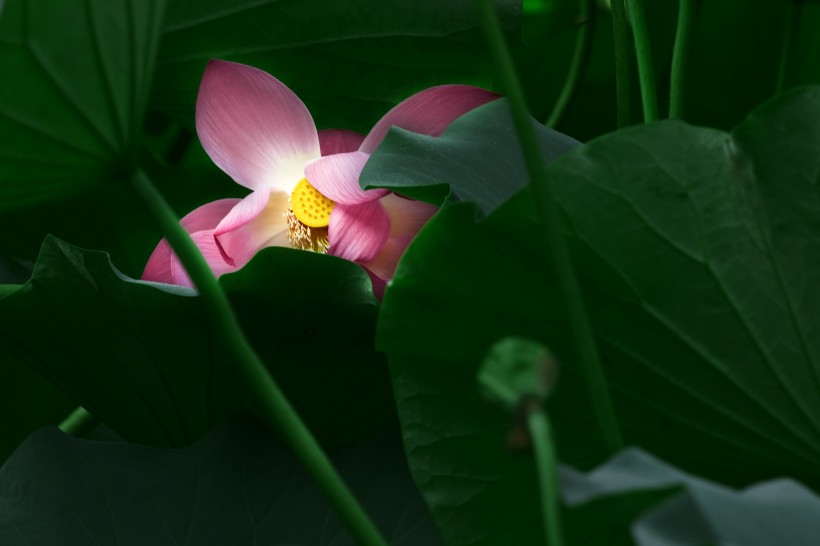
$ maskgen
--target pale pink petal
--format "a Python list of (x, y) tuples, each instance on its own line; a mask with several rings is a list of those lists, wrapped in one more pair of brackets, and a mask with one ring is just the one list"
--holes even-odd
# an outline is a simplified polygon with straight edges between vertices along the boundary
[(374, 275), (386, 282), (392, 280), (399, 261), (412, 240), (412, 236), (403, 236), (399, 237), (390, 237), (382, 248), (372, 260), (362, 263), (363, 266)]
[(337, 203), (344, 205), (354, 205), (375, 200), (388, 194), (388, 190), (379, 189), (369, 190), (362, 190), (358, 181), (361, 172), (369, 157), (367, 153), (357, 152), (341, 153), (320, 158), (309, 162), (305, 167), (305, 175), (309, 182), (321, 193)]
[(328, 229), (328, 236), (330, 243), (329, 254), (353, 261), (367, 262), (373, 259), (384, 245), (388, 237), (390, 229), (390, 223), (386, 211), (378, 200), (356, 205), (336, 205), (332, 212)]
[[(224, 274), (232, 272), (237, 270), (237, 268), (225, 262), (221, 252), (216, 243), (214, 236), (214, 229), (194, 232), (191, 237), (208, 263), (215, 276), (219, 277)], [(193, 283), (176, 255), (172, 255), (170, 266), (171, 284), (193, 287)]]
[(215, 229), (225, 217), (241, 200), (236, 198), (229, 198), (210, 202), (195, 209), (181, 219), (180, 224), (185, 228), (188, 233), (194, 233), (200, 231)]
[(321, 155), (325, 156), (340, 153), (357, 151), (366, 136), (349, 130), (341, 129), (326, 129), (318, 131), (320, 145)]
[(388, 281), (392, 279), (399, 260), (412, 240), (425, 224), (439, 209), (435, 206), (423, 202), (407, 199), (391, 194), (381, 200), (390, 220), (390, 235), (382, 250), (370, 261), (362, 264), (370, 271), (383, 280)]
[(235, 206), (216, 228), (214, 232), (217, 244), (227, 263), (236, 267), (242, 267), (261, 249), (268, 246), (289, 246), (287, 235), (287, 227), (284, 214), (288, 207), (288, 194), (280, 191), (264, 192), (253, 192)]
[[(179, 223), (190, 233), (194, 234), (210, 230), (210, 239), (213, 240), (213, 229), (236, 204), (241, 200), (237, 199), (222, 199), (199, 207), (184, 217)], [(149, 258), (141, 278), (145, 280), (170, 284), (181, 284), (185, 286), (191, 286), (190, 280), (181, 283), (175, 282), (174, 268), (181, 267), (169, 244), (163, 238)], [(221, 256), (206, 255), (206, 260), (215, 274), (220, 275), (225, 267), (230, 267)], [(196, 241), (201, 240), (207, 243), (203, 236), (192, 236)], [(201, 251), (205, 252), (205, 248), (198, 244)]]
[(386, 196), (380, 201), (385, 208), (391, 223), (390, 237), (403, 236), (409, 236), (413, 237), (417, 234), (430, 218), (438, 212), (438, 207), (425, 202), (404, 198), (395, 194), (391, 194)]
[(480, 88), (463, 85), (444, 85), (427, 89), (416, 94), (401, 102), (387, 113), (371, 130), (359, 148), (363, 152), (372, 153), (385, 137), (391, 126), (396, 126), (414, 132), (438, 137), (453, 120), (475, 108), (498, 98), (497, 94)]
[(273, 189), (290, 192), (303, 176), (302, 168), (307, 161), (320, 156), (319, 140), (312, 117), (300, 99), (283, 84), (266, 72), (241, 64), (223, 61), (210, 61), (200, 85), (196, 106), (196, 129), (203, 147), (214, 162), (238, 183), (254, 190)]

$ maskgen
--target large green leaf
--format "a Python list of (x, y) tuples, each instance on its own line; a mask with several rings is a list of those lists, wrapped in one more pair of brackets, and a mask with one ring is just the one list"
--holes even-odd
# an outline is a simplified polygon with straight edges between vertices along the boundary
[[(126, 439), (158, 445), (182, 446), (199, 438), (228, 413), (251, 405), (218, 335), (208, 331), (201, 302), (191, 289), (133, 281), (116, 271), (106, 253), (81, 250), (49, 237), (45, 242), (31, 280), (14, 293), (0, 299), (1, 361), (21, 361), (46, 376)], [(377, 307), (367, 274), (355, 265), (336, 258), (279, 248), (260, 252), (247, 267), (221, 280), (230, 297), (245, 331), (303, 417), (322, 439), (342, 443), (390, 418), (392, 406), (384, 357), (372, 349)]]
[(682, 492), (644, 514), (632, 524), (632, 533), (638, 546), (700, 546), (704, 544), (734, 544), (746, 546), (767, 546), (778, 544), (809, 546), (816, 544), (820, 528), (820, 498), (804, 486), (789, 479), (770, 480), (739, 491), (688, 474), (639, 449), (632, 448), (623, 451), (590, 473), (585, 474), (571, 468), (561, 468), (562, 497), (571, 506), (583, 505), (593, 500), (615, 497), (616, 501), (624, 502), (623, 495), (633, 497), (644, 492), (661, 491), (677, 486), (682, 488)]
[[(323, 546), (355, 544), (300, 464), (287, 450), (258, 425), (236, 419), (219, 427), (198, 443), (182, 450), (159, 449), (120, 443), (78, 440), (49, 427), (32, 435), (0, 470), (0, 540), (6, 546), (117, 544), (121, 546), (232, 545), (246, 544)], [(333, 462), (390, 543), (396, 546), (434, 546), (440, 543), (439, 535), (409, 475), (398, 435), (385, 431), (360, 444), (333, 456)]]
[[(789, 473), (811, 484), (820, 483), (820, 329), (816, 317), (820, 302), (820, 286), (814, 281), (820, 272), (818, 173), (820, 169), (820, 88), (808, 88), (763, 107), (732, 134), (671, 121), (639, 127), (604, 137), (563, 156), (548, 166), (621, 423), (627, 440), (644, 446), (686, 470), (738, 484)], [(404, 257), (385, 298), (379, 325), (379, 343), (388, 353), (411, 468), (437, 518), (448, 523), (445, 537), (449, 544), (509, 544), (524, 522), (535, 521), (532, 467), (500, 449), (507, 421), (487, 406), (473, 386), (479, 363), (492, 343), (508, 335), (527, 336), (547, 344), (563, 362), (563, 375), (551, 404), (561, 458), (584, 467), (599, 461), (602, 455), (575, 363), (566, 358), (567, 329), (554, 289), (531, 196), (524, 190), (477, 224), (473, 206), (457, 205), (444, 210), (422, 231)], [(515, 141), (497, 145), (499, 159), (512, 151)], [(474, 131), (493, 141), (494, 133), (477, 126)]]
[[(207, 60), (215, 58), (237, 61), (264, 69), (285, 83), (306, 103), (319, 126), (344, 127), (365, 132), (392, 106), (416, 91), (441, 83), (469, 83), (487, 87), (492, 84), (491, 69), (487, 62), (482, 32), (471, 0), (425, 0), (409, 3), (396, 0), (354, 0), (336, 4), (315, 0), (242, 0), (226, 5), (222, 0), (173, 0), (169, 5), (158, 65), (157, 84), (153, 94), (153, 106), (192, 126), (196, 92)], [(509, 30), (520, 26), (520, 0), (494, 0), (502, 21)]]
[[(362, 187), (377, 187), (386, 185), (407, 196), (439, 204), (448, 184), (454, 200), (475, 202), (484, 214), (490, 212), (526, 184), (527, 176), (523, 158), (519, 150), (505, 150), (504, 154), (498, 153), (498, 143), (512, 142), (516, 135), (506, 99), (491, 102), (464, 115), (452, 123), (439, 138), (422, 135), (394, 127), (365, 166), (359, 180)], [(581, 144), (572, 138), (534, 122), (542, 157), (548, 162)], [(495, 140), (487, 140), (483, 133), (476, 133), (476, 127), (493, 134)]]
[(165, 0), (91, 0), (80, 4), (60, 0), (8, 0), (0, 20), (0, 65), (7, 77), (0, 89), (0, 160), (4, 166), (0, 173), (0, 212), (60, 197), (110, 180), (131, 163), (151, 80)]

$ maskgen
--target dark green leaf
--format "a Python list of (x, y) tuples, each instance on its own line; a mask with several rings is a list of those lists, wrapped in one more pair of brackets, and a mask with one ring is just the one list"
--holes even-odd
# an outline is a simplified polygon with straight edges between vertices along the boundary
[[(820, 164), (820, 88), (807, 88), (762, 108), (731, 135), (672, 121), (648, 125), (601, 138), (558, 159), (547, 167), (553, 184), (623, 430), (629, 442), (640, 444), (686, 470), (738, 484), (788, 474), (812, 484), (820, 483), (820, 329), (815, 313), (820, 306), (820, 235), (820, 198), (817, 187)], [(537, 339), (555, 351), (564, 373), (550, 405), (561, 459), (585, 467), (602, 457), (575, 362), (565, 359), (568, 328), (560, 315), (531, 197), (524, 190), (477, 224), (473, 207), (459, 204), (443, 211), (416, 237), (385, 296), (379, 327), (379, 343), (388, 353), (411, 468), (451, 544), (511, 544), (522, 528), (535, 522), (533, 469), (501, 449), (507, 423), (469, 386), (487, 349), (502, 336), (515, 335)], [(514, 141), (497, 144), (499, 158), (515, 148)], [(460, 165), (452, 173), (465, 174)]]
[[(218, 335), (208, 331), (199, 299), (191, 289), (133, 281), (115, 270), (105, 253), (79, 250), (51, 237), (46, 240), (31, 280), (18, 291), (0, 300), (0, 331), (4, 333), (0, 354), (11, 362), (22, 360), (58, 385), (126, 439), (158, 445), (182, 446), (199, 438), (228, 413), (251, 405)], [(372, 338), (378, 309), (367, 274), (355, 265), (335, 258), (281, 248), (262, 251), (246, 268), (222, 279), (245, 331), (303, 417), (323, 440), (341, 443), (390, 419), (392, 407), (383, 356), (374, 351)]]
[[(399, 128), (392, 128), (383, 142), (368, 161), (360, 177), (360, 184), (364, 187), (388, 186), (403, 195), (439, 204), (443, 195), (442, 186), (449, 185), (454, 199), (477, 203), (484, 214), (489, 213), (527, 183), (527, 176), (521, 152), (508, 144), (516, 141), (516, 134), (506, 100), (498, 100), (471, 111), (454, 121), (439, 138), (416, 134)], [(534, 121), (541, 152), (546, 161), (550, 161), (581, 144), (573, 139), (543, 126)], [(486, 135), (491, 133), (494, 138), (488, 139)]]
[[(417, 91), (441, 83), (468, 83), (490, 88), (493, 74), (486, 60), (483, 35), (471, 0), (423, 0), (410, 3), (393, 0), (355, 0), (338, 3), (319, 1), (240, 0), (227, 5), (221, 0), (173, 0), (169, 5), (158, 65), (157, 85), (153, 95), (153, 106), (192, 127), (196, 93), (207, 61), (214, 58), (237, 61), (266, 70), (290, 87), (306, 104), (320, 127), (343, 127), (364, 132), (395, 104)], [(520, 0), (494, 0), (506, 29), (516, 30), (520, 25)]]
[[(268, 433), (253, 423), (233, 419), (196, 444), (181, 450), (159, 449), (121, 443), (78, 440), (49, 427), (32, 435), (0, 470), (0, 504), (7, 508), (0, 512), (0, 542), (5, 546), (116, 544), (121, 546), (236, 545), (244, 544), (341, 546), (355, 544), (296, 459)], [(335, 465), (391, 544), (398, 546), (434, 546), (440, 543), (439, 535), (409, 475), (398, 437), (384, 432), (333, 457)]]
[(4, 166), (0, 173), (0, 213), (59, 197), (109, 181), (130, 165), (153, 72), (154, 54), (158, 43), (164, 0), (90, 0), (79, 4), (58, 0), (8, 0), (0, 20), (0, 65), (9, 77), (0, 88), (0, 160)]

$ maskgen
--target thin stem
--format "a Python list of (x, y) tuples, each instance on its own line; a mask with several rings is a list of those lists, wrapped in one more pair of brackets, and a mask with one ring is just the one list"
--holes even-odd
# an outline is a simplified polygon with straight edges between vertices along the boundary
[(565, 241), (544, 163), (540, 155), (532, 118), (527, 111), (523, 94), (490, 0), (476, 0), (483, 26), (493, 55), (497, 73), (506, 93), (530, 180), (532, 190), (544, 227), (543, 237), (547, 244), (547, 251), (557, 279), (557, 291), (563, 298), (576, 356), (576, 360), (586, 381), (590, 404), (594, 413), (606, 449), (610, 454), (616, 452), (622, 444), (604, 373), (599, 361), (597, 350)]
[(63, 432), (76, 437), (84, 437), (94, 429), (100, 422), (82, 407), (77, 407), (71, 414), (62, 421), (58, 427)]
[(161, 195), (142, 171), (137, 171), (130, 178), (131, 185), (154, 217), (197, 288), (208, 319), (217, 335), (221, 335), (235, 361), (238, 371), (245, 380), (250, 393), (258, 402), (266, 422), (279, 431), (336, 510), (352, 535), (360, 544), (368, 546), (386, 546), (386, 542), (333, 467), (320, 446), (288, 401), (251, 347), (240, 327), (227, 298), (200, 252)]
[(554, 128), (559, 122), (571, 100), (588, 62), (595, 19), (595, 12), (594, 0), (579, 0), (579, 14), (576, 21), (579, 27), (573, 56), (564, 85), (555, 105), (546, 122), (546, 126)]
[(631, 117), (630, 78), (630, 50), (624, 0), (611, 0), (611, 7), (613, 27), (615, 59), (617, 106), (617, 118), (618, 128), (629, 126)]
[(659, 119), (657, 92), (651, 53), (651, 47), (645, 13), (643, 4), (643, 0), (627, 0), (633, 28), (633, 35), (637, 59), (639, 79), (644, 115), (644, 121), (648, 123)]
[(559, 485), (557, 473), (557, 461), (549, 418), (538, 404), (529, 413), (527, 422), (531, 440), (535, 451), (535, 461), (538, 472), (539, 491), (541, 499), (542, 519), (547, 546), (562, 546), (563, 542), (560, 515)]
[(787, 0), (786, 25), (783, 42), (781, 49), (781, 55), (776, 86), (776, 93), (780, 93), (783, 89), (785, 82), (788, 69), (789, 61), (794, 44), (793, 43), (797, 35), (796, 31), (799, 23), (802, 0)]
[(685, 73), (687, 65), (689, 44), (693, 31), (695, 0), (679, 0), (679, 11), (677, 28), (673, 54), (670, 82), (669, 118), (678, 119), (683, 118), (683, 105), (685, 82)]
[(24, 285), (16, 284), (0, 284), (0, 298), (11, 294), (15, 292), (20, 289)]

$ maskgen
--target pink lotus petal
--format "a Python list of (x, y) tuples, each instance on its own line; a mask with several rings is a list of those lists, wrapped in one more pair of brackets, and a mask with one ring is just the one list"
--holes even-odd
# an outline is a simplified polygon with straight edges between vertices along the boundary
[(210, 202), (195, 209), (181, 219), (180, 224), (190, 233), (207, 230), (213, 230), (236, 205), (241, 202), (241, 199), (233, 198), (228, 198)]
[[(191, 235), (193, 241), (198, 247), (211, 268), (215, 276), (219, 277), (224, 274), (232, 272), (239, 269), (225, 262), (221, 252), (216, 243), (214, 236), (214, 231), (213, 229), (196, 232)], [(193, 283), (186, 271), (177, 257), (173, 254), (170, 264), (171, 284), (193, 287)]]
[(402, 237), (390, 237), (374, 259), (363, 263), (362, 264), (368, 271), (385, 282), (392, 280), (399, 261), (412, 240), (412, 236), (404, 236)]
[(290, 192), (303, 176), (303, 166), (307, 161), (320, 156), (319, 140), (311, 114), (298, 97), (274, 77), (260, 70), (241, 64), (223, 61), (212, 61), (208, 64), (199, 89), (196, 107), (196, 126), (200, 141), (213, 162), (240, 184), (253, 190), (274, 189)]
[[(170, 284), (180, 284), (186, 286), (192, 286), (189, 278), (184, 282), (175, 282), (176, 275), (173, 270), (182, 267), (167, 241), (163, 239), (154, 250), (146, 265), (141, 278), (145, 280)], [(241, 200), (237, 199), (222, 199), (199, 207), (184, 217), (179, 223), (190, 233), (194, 234), (210, 230), (212, 240), (213, 229), (236, 204)], [(224, 268), (229, 266), (220, 255), (214, 256), (206, 253), (206, 261), (217, 276), (222, 274)], [(202, 240), (207, 243), (202, 237), (192, 235), (195, 241)], [(205, 248), (201, 245), (199, 249), (205, 253)]]
[(498, 98), (497, 94), (480, 88), (463, 85), (444, 85), (427, 89), (416, 94), (401, 102), (387, 113), (371, 130), (360, 147), (360, 151), (372, 153), (385, 137), (391, 126), (396, 126), (414, 132), (438, 137), (453, 120), (475, 108)]
[(287, 234), (287, 225), (283, 215), (288, 206), (288, 194), (280, 191), (265, 192), (261, 191), (252, 193), (235, 206), (214, 230), (214, 236), (226, 262), (235, 267), (242, 267), (261, 249), (268, 246), (290, 246)]
[(423, 202), (407, 199), (391, 194), (381, 200), (390, 220), (391, 227), (389, 237), (381, 251), (370, 261), (363, 264), (370, 272), (387, 282), (392, 279), (399, 260), (412, 240), (430, 218), (438, 211), (437, 207)]
[(370, 154), (356, 151), (348, 153), (341, 153), (320, 158), (312, 161), (305, 166), (305, 175), (309, 182), (321, 193), (338, 204), (347, 205), (354, 205), (375, 200), (388, 194), (387, 190), (380, 189), (368, 190), (361, 189), (358, 182), (359, 176)]
[(370, 271), (366, 267), (365, 270), (371, 278), (373, 292), (377, 299), (381, 301), (383, 298), (384, 293), (387, 285), (386, 281), (382, 279)]
[(328, 236), (330, 243), (329, 254), (353, 261), (366, 262), (372, 260), (383, 247), (388, 237), (390, 229), (390, 223), (386, 211), (378, 200), (356, 205), (345, 205), (337, 204), (332, 212), (328, 229)]
[(407, 236), (414, 237), (429, 220), (433, 216), (438, 212), (438, 207), (424, 202), (405, 198), (394, 194), (391, 194), (384, 197), (381, 201), (390, 219), (391, 226), (390, 237), (403, 236)]
[(366, 135), (343, 129), (325, 129), (318, 132), (321, 154), (323, 156), (341, 153), (357, 151), (364, 139)]

